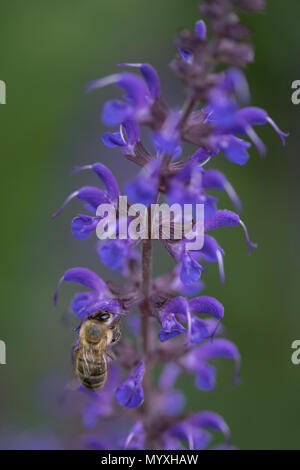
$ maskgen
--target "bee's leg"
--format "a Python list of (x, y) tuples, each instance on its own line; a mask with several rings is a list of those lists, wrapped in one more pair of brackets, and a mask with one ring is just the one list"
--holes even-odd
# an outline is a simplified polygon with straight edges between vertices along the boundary
[(115, 354), (110, 350), (109, 349), (105, 349), (107, 350), (105, 351), (108, 357), (109, 357), (113, 360), (117, 359), (116, 358)]

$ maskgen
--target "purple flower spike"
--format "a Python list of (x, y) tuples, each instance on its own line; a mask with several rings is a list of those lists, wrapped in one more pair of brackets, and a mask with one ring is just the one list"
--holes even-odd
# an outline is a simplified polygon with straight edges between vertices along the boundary
[(198, 38), (202, 40), (205, 40), (206, 38), (207, 30), (205, 22), (202, 20), (200, 20), (196, 22), (195, 27), (195, 33)]
[(117, 389), (115, 393), (115, 397), (119, 404), (125, 407), (130, 408), (135, 408), (141, 405), (143, 401), (144, 397), (143, 390), (141, 385), (145, 369), (144, 363), (140, 362), (137, 366), (133, 368), (127, 380), (120, 385)]
[[(178, 52), (170, 64), (171, 68), (186, 85), (177, 98), (183, 103), (169, 106), (163, 95), (157, 71), (149, 63), (124, 63), (119, 65), (139, 69), (129, 73), (120, 68), (117, 73), (90, 83), (88, 91), (112, 85), (119, 87), (122, 95), (105, 103), (102, 110), (102, 119), (105, 124), (114, 127), (102, 135), (102, 141), (108, 148), (117, 148), (122, 157), (138, 166), (138, 172), (124, 185), (129, 201), (124, 212), (117, 182), (110, 170), (100, 163), (86, 165), (74, 171), (92, 170), (101, 181), (103, 188), (85, 186), (73, 192), (54, 215), (58, 215), (74, 197), (83, 202), (88, 215), (79, 213), (72, 221), (72, 233), (77, 239), (84, 240), (107, 221), (101, 210), (106, 203), (114, 206), (112, 223), (103, 227), (109, 240), (98, 240), (96, 247), (100, 262), (123, 276), (123, 282), (116, 279), (105, 282), (94, 272), (81, 267), (67, 270), (58, 283), (54, 298), (55, 304), (62, 281), (83, 284), (85, 292), (76, 292), (71, 301), (72, 312), (82, 320), (75, 331), (79, 334), (73, 348), (73, 355), (84, 343), (82, 331), (91, 315), (100, 310), (113, 313), (107, 327), (120, 329), (123, 338), (116, 345), (119, 335), (115, 329), (107, 354), (116, 350), (116, 361), (108, 361), (108, 386), (95, 393), (88, 390), (81, 398), (90, 400), (85, 408), (84, 426), (97, 426), (97, 434), (87, 436), (82, 442), (89, 448), (141, 450), (146, 449), (185, 450), (200, 450), (206, 448), (232, 449), (229, 428), (222, 417), (210, 411), (192, 414), (184, 410), (186, 399), (183, 391), (176, 389), (178, 376), (192, 374), (197, 389), (208, 392), (216, 387), (217, 369), (213, 363), (217, 359), (233, 360), (234, 366), (234, 381), (238, 381), (241, 361), (237, 347), (228, 339), (227, 331), (221, 323), (224, 316), (224, 307), (216, 298), (200, 295), (205, 286), (201, 279), (202, 264), (217, 263), (221, 282), (225, 281), (224, 252), (217, 240), (208, 234), (213, 229), (242, 226), (250, 250), (257, 245), (251, 242), (246, 226), (237, 213), (219, 209), (219, 201), (210, 191), (225, 191), (238, 213), (241, 209), (241, 202), (232, 185), (221, 172), (210, 167), (213, 157), (216, 164), (219, 155), (238, 165), (244, 165), (249, 161), (251, 144), (263, 155), (267, 149), (256, 131), (256, 126), (270, 124), (285, 145), (286, 135), (263, 109), (249, 106), (250, 96), (249, 86), (242, 70), (254, 57), (249, 30), (240, 20), (240, 11), (260, 11), (266, 0), (203, 0), (199, 8), (201, 18), (192, 30), (184, 29), (177, 34), (174, 44)], [(159, 265), (153, 245), (156, 237), (175, 263), (170, 270), (153, 279), (151, 265)], [(84, 389), (87, 364), (90, 360), (86, 347), (83, 352), (82, 371), (78, 376)], [(227, 440), (221, 445), (211, 447), (211, 431), (221, 431)], [(204, 238), (199, 236), (201, 212), (204, 208)], [(153, 203), (160, 204), (160, 220), (155, 217)], [(143, 391), (144, 364), (151, 364), (147, 374)], [(141, 217), (145, 223), (152, 214), (150, 227), (141, 226)], [(155, 371), (163, 365), (159, 378), (155, 381)], [(124, 382), (119, 381), (123, 369), (127, 370)], [(143, 406), (144, 393), (151, 402)], [(195, 146), (194, 154), (189, 153), (190, 146)], [(152, 240), (145, 240), (150, 230)], [(182, 159), (174, 161), (183, 152)], [(158, 338), (152, 335), (159, 330)], [(145, 315), (151, 316), (148, 323)]]

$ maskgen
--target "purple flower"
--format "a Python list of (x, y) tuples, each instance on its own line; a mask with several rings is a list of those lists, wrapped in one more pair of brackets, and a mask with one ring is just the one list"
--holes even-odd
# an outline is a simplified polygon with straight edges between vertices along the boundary
[[(186, 333), (186, 342), (189, 343), (196, 344), (213, 335), (207, 322), (194, 315), (194, 313), (206, 314), (215, 317), (219, 321), (224, 317), (224, 309), (220, 302), (211, 297), (206, 296), (203, 296), (188, 300), (183, 297), (177, 297), (171, 300), (162, 310), (160, 314), (161, 323), (162, 327), (159, 333), (159, 339), (163, 342), (168, 340), (183, 333)], [(182, 323), (186, 324), (185, 328)]]
[(209, 391), (215, 388), (216, 374), (216, 369), (206, 361), (213, 359), (220, 358), (234, 360), (235, 364), (234, 381), (236, 384), (239, 379), (240, 363), (241, 361), (239, 351), (233, 343), (225, 339), (218, 338), (202, 344), (188, 353), (182, 358), (181, 363), (187, 371), (197, 374), (195, 383), (198, 388), (205, 391)]
[(90, 169), (96, 174), (105, 186), (105, 190), (101, 190), (95, 187), (84, 187), (72, 193), (64, 202), (58, 211), (53, 214), (53, 218), (59, 215), (66, 205), (75, 197), (80, 200), (85, 202), (86, 204), (85, 208), (95, 213), (99, 205), (103, 203), (110, 203), (116, 204), (120, 193), (116, 180), (110, 171), (103, 165), (97, 162), (96, 164), (75, 168), (74, 172)]
[(72, 282), (80, 284), (90, 289), (90, 292), (83, 292), (75, 294), (71, 304), (72, 305), (73, 313), (80, 318), (82, 318), (89, 314), (93, 313), (101, 308), (106, 309), (114, 313), (121, 313), (120, 304), (115, 300), (111, 298), (111, 294), (106, 284), (97, 274), (90, 270), (85, 268), (74, 268), (66, 271), (59, 281), (57, 287), (53, 300), (55, 304), (57, 303), (58, 293), (62, 282)]
[(161, 163), (160, 159), (152, 159), (140, 172), (134, 180), (127, 184), (125, 189), (129, 199), (134, 203), (144, 204), (145, 206), (149, 206), (156, 201), (155, 200), (158, 190), (159, 179)]
[(111, 84), (115, 84), (122, 88), (125, 91), (127, 103), (119, 100), (112, 100), (106, 103), (103, 109), (102, 118), (104, 123), (109, 126), (114, 126), (122, 123), (129, 119), (133, 119), (139, 121), (145, 121), (149, 116), (149, 101), (147, 100), (148, 90), (147, 85), (137, 76), (131, 73), (123, 72), (90, 82), (87, 87), (87, 91), (91, 91)]
[(143, 389), (141, 384), (144, 375), (145, 367), (143, 361), (134, 367), (126, 381), (121, 384), (117, 389), (115, 393), (115, 397), (119, 404), (125, 407), (130, 408), (134, 408), (138, 407), (142, 404), (144, 397)]

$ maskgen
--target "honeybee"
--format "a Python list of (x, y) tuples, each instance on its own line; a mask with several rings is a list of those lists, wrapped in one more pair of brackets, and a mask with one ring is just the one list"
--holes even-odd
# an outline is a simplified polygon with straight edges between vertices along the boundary
[(108, 372), (107, 355), (112, 359), (115, 359), (113, 352), (107, 349), (107, 345), (116, 343), (121, 338), (121, 333), (119, 328), (120, 316), (112, 322), (113, 314), (105, 310), (100, 310), (87, 318), (81, 325), (79, 333), (79, 338), (73, 349), (73, 362), (74, 372), (84, 387), (95, 392), (103, 387), (108, 377)]

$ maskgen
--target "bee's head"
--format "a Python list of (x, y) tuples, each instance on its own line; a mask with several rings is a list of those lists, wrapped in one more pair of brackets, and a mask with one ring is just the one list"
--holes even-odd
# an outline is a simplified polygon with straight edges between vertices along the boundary
[(96, 320), (102, 323), (107, 323), (111, 319), (113, 315), (109, 312), (104, 310), (101, 310), (97, 312), (88, 317), (88, 319), (92, 320)]

